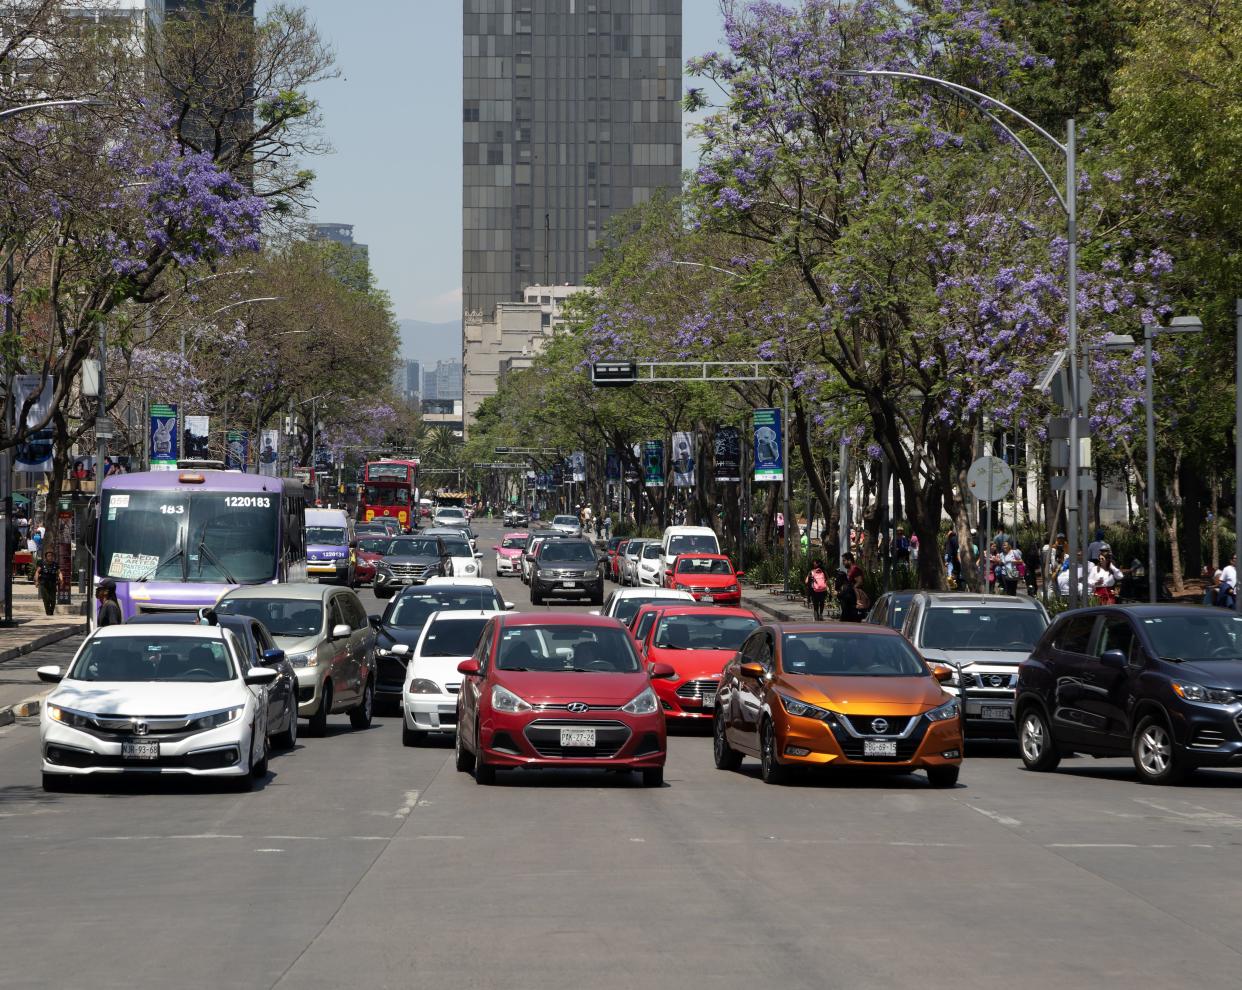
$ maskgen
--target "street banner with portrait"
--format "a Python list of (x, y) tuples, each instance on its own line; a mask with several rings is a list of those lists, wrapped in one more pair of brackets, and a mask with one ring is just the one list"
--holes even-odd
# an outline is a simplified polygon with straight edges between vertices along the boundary
[(191, 416), (187, 415), (184, 419), (185, 426), (184, 447), (184, 458), (189, 459), (201, 460), (209, 458), (210, 417), (206, 416)]
[(605, 448), (605, 480), (608, 482), (616, 482), (621, 480), (621, 462), (618, 454), (616, 450), (612, 448)]
[(664, 461), (664, 446), (661, 440), (643, 442), (642, 460), (645, 487), (661, 487), (665, 484)]
[(150, 470), (175, 470), (179, 454), (177, 431), (178, 408), (176, 404), (159, 404), (153, 403), (150, 407)]
[(243, 430), (228, 430), (226, 437), (225, 464), (227, 470), (246, 471), (249, 464), (249, 431)]
[(741, 442), (739, 429), (731, 426), (718, 426), (715, 432), (714, 445), (715, 479), (719, 482), (741, 482)]
[[(14, 418), (20, 417), (28, 401), (24, 422), (25, 427), (30, 430), (46, 418), (52, 409), (53, 395), (53, 383), (50, 376), (36, 375), (14, 375)], [(14, 470), (41, 473), (51, 472), (53, 456), (53, 431), (49, 426), (30, 433), (15, 449)]]
[(573, 451), (570, 458), (571, 468), (571, 480), (576, 483), (581, 483), (586, 481), (586, 456), (584, 451)]
[(673, 432), (672, 437), (672, 470), (674, 487), (681, 488), (693, 488), (695, 484), (696, 435), (689, 432)]
[(278, 473), (278, 467), (280, 443), (280, 429), (273, 428), (262, 430), (260, 436), (260, 446), (258, 456), (258, 474), (275, 477)]
[(783, 482), (784, 473), (782, 435), (782, 410), (771, 408), (753, 410), (754, 442), (754, 482)]

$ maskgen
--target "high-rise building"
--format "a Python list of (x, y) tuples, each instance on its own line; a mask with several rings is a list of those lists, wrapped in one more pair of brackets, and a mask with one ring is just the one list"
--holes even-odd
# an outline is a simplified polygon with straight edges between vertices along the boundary
[(404, 363), (405, 381), (404, 393), (407, 400), (416, 401), (422, 396), (422, 365), (420, 361), (407, 358)]
[(432, 368), (425, 368), (422, 374), (422, 390), (421, 397), (422, 401), (433, 400), (440, 398), (436, 370)]
[(462, 398), (463, 367), (462, 362), (457, 360), (441, 360), (437, 362), (435, 372), (437, 388), (437, 399), (458, 399)]
[[(599, 257), (599, 240), (610, 217), (648, 199), (659, 189), (678, 190), (681, 178), (682, 0), (464, 0), (463, 185), (463, 310), (489, 320), (498, 302), (520, 302), (528, 285), (582, 284)], [(463, 345), (465, 365), (471, 364), (470, 343)]]

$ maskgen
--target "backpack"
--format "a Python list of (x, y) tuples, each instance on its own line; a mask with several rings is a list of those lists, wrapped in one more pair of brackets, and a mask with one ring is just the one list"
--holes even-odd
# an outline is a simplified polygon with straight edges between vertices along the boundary
[(870, 609), (872, 603), (869, 597), (861, 587), (855, 588), (856, 602), (856, 607), (859, 612), (865, 612)]
[(811, 572), (811, 590), (816, 593), (822, 593), (827, 591), (827, 582), (825, 574), (822, 570), (816, 569)]

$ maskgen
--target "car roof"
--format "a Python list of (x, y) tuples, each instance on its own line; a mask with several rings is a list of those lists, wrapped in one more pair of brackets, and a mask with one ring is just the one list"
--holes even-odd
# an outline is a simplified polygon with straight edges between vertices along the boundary
[(323, 601), (331, 592), (348, 590), (331, 586), (306, 583), (287, 583), (274, 585), (268, 584), (240, 587), (227, 592), (220, 600), (254, 599), (267, 600)]
[(455, 586), (486, 587), (496, 589), (491, 579), (485, 577), (449, 576), (434, 576), (426, 579), (425, 584), (435, 587), (442, 586)]
[(693, 596), (688, 592), (675, 589), (659, 588), (620, 588), (612, 592), (616, 599), (622, 599), (638, 597), (683, 600), (693, 600)]
[(128, 638), (145, 638), (157, 635), (179, 636), (209, 640), (222, 640), (224, 630), (219, 626), (201, 625), (195, 622), (167, 622), (165, 623), (143, 623), (136, 627), (124, 624), (109, 626), (97, 629), (91, 636), (95, 639)]
[(698, 552), (691, 552), (676, 555), (676, 560), (687, 559), (727, 560), (731, 559), (727, 555)]
[(759, 617), (753, 610), (741, 606), (689, 605), (678, 604), (664, 605), (657, 603), (647, 603), (662, 610), (664, 615), (698, 615), (754, 618), (758, 621)]
[(1025, 610), (1042, 610), (1042, 604), (1039, 600), (1028, 596), (991, 595), (979, 593), (941, 592), (920, 592), (927, 600), (928, 608), (961, 608), (971, 606), (985, 606), (1004, 609)]
[(550, 625), (555, 626), (585, 626), (593, 628), (622, 628), (616, 618), (577, 613), (530, 612), (520, 613), (504, 612), (504, 628)]
[(865, 635), (901, 636), (901, 633), (887, 626), (837, 621), (824, 623), (804, 622), (774, 622), (764, 623), (765, 627), (770, 628), (778, 634), (799, 634), (815, 632), (822, 633), (861, 633)]
[(1086, 607), (1061, 613), (1062, 615), (1101, 614), (1114, 614), (1118, 612), (1129, 614), (1136, 617), (1195, 616), (1199, 617), (1214, 614), (1218, 611), (1228, 614), (1233, 610), (1218, 610), (1206, 609), (1200, 605), (1190, 605), (1174, 603), (1132, 603), (1104, 606)]
[(502, 534), (502, 539), (517, 537), (527, 537), (531, 534), (525, 531), (516, 531), (512, 532), (507, 532)]

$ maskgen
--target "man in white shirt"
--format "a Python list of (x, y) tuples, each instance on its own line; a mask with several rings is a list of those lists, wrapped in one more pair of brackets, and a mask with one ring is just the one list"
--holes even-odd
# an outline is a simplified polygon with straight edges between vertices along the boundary
[(1219, 585), (1218, 604), (1226, 607), (1233, 608), (1237, 598), (1237, 559), (1236, 554), (1231, 557), (1230, 562), (1222, 571)]

